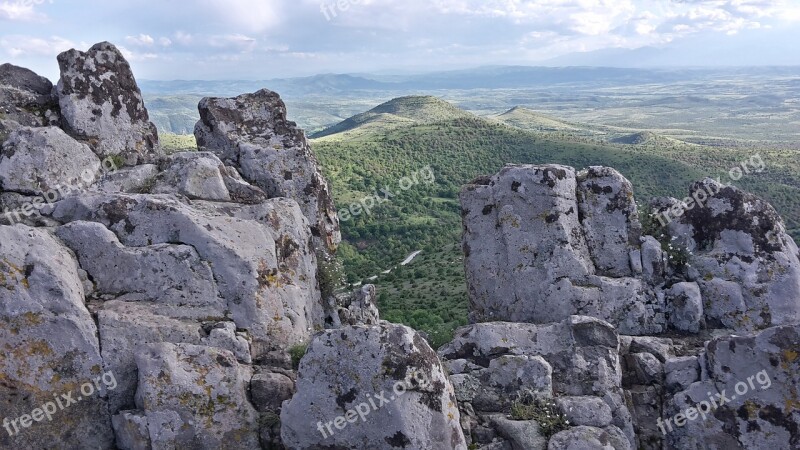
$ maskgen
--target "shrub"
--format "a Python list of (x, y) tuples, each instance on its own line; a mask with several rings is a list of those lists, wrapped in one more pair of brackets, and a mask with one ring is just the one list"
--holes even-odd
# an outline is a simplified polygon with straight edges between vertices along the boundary
[(307, 342), (302, 344), (298, 344), (290, 348), (289, 353), (292, 361), (292, 365), (294, 369), (298, 369), (300, 361), (306, 353), (308, 346)]
[(569, 422), (554, 400), (549, 398), (543, 398), (535, 392), (530, 390), (526, 390), (518, 394), (518, 398), (511, 405), (510, 415), (512, 420), (534, 420), (539, 424), (542, 435), (549, 439), (553, 435), (568, 428)]

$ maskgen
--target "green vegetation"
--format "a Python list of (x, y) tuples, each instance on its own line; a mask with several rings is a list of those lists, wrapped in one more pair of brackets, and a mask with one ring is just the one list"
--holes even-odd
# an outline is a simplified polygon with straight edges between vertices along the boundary
[[(727, 172), (758, 152), (767, 165), (765, 172), (749, 174), (735, 184), (769, 200), (785, 218), (790, 232), (796, 237), (800, 236), (800, 165), (793, 150), (747, 144), (732, 148), (697, 145), (648, 133), (634, 145), (608, 142), (620, 136), (632, 136), (630, 129), (600, 136), (596, 132), (600, 127), (567, 124), (557, 127), (540, 115), (532, 114), (536, 123), (526, 128), (539, 130), (530, 131), (459, 112), (455, 118), (447, 118), (445, 102), (429, 97), (408, 97), (395, 100), (372, 111), (401, 111), (406, 124), (398, 127), (394, 112), (385, 124), (380, 117), (343, 126), (348, 131), (313, 140), (312, 145), (331, 184), (336, 203), (340, 209), (386, 187), (396, 191), (400, 179), (430, 165), (435, 173), (436, 183), (418, 185), (377, 206), (370, 215), (363, 214), (342, 223), (344, 241), (339, 252), (344, 264), (349, 282), (370, 282), (378, 285), (380, 310), (384, 319), (403, 323), (428, 333), (434, 345), (446, 342), (455, 327), (466, 323), (467, 301), (460, 246), (461, 223), (458, 196), (461, 187), (478, 176), (495, 174), (507, 163), (556, 163), (582, 168), (592, 165), (613, 166), (632, 181), (637, 199), (647, 201), (654, 196), (686, 197), (690, 183), (708, 176), (729, 181)], [(422, 256), (407, 266), (383, 275), (415, 250), (423, 250)], [(515, 115), (518, 121), (531, 114), (518, 110)], [(409, 112), (421, 104), (425, 111), (416, 115)], [(674, 249), (674, 257), (685, 257), (680, 249)]]
[(159, 139), (160, 143), (165, 153), (170, 154), (178, 152), (193, 151), (197, 151), (197, 146), (195, 138), (193, 135), (183, 135), (167, 133), (159, 133)]
[(554, 400), (550, 398), (543, 398), (530, 390), (521, 392), (511, 405), (510, 416), (512, 420), (519, 420), (521, 421), (534, 420), (540, 425), (540, 431), (544, 437), (549, 438), (559, 432), (565, 430), (569, 427), (569, 422)]
[(321, 292), (322, 298), (327, 299), (335, 294), (335, 290), (345, 282), (345, 277), (342, 265), (340, 260), (336, 258), (329, 259), (321, 252), (317, 252), (318, 270), (318, 280)]
[(120, 155), (111, 155), (108, 157), (112, 165), (112, 167), (116, 169), (123, 168), (125, 164), (125, 158)]
[(293, 346), (289, 349), (289, 354), (291, 358), (293, 368), (296, 370), (299, 366), (300, 361), (306, 353), (308, 346), (307, 342), (302, 344), (298, 344)]

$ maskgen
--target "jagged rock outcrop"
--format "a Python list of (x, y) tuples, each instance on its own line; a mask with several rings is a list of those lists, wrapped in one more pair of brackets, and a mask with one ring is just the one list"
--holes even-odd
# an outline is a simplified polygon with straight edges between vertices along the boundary
[(60, 114), (57, 98), (54, 94), (52, 82), (36, 74), (31, 70), (5, 63), (0, 66), (0, 145), (4, 139), (3, 134), (12, 131), (19, 126), (39, 127), (44, 126), (59, 126)]
[[(510, 165), (490, 179), (480, 179), (462, 190), (461, 197), (464, 228), (464, 253), (473, 322), (501, 320), (516, 322), (547, 323), (560, 321), (572, 315), (589, 315), (609, 321), (626, 334), (658, 333), (665, 330), (663, 301), (641, 279), (630, 277), (610, 277), (605, 275), (633, 273), (633, 267), (641, 267), (641, 258), (632, 243), (638, 236), (639, 225), (629, 184), (621, 175), (609, 169), (593, 168), (586, 173), (577, 174), (571, 167), (550, 165), (546, 166)], [(617, 232), (604, 224), (620, 224)], [(595, 265), (595, 259), (601, 266), (600, 271)]]
[(61, 73), (56, 89), (65, 129), (72, 136), (89, 144), (99, 157), (118, 156), (125, 165), (134, 165), (149, 162), (161, 154), (156, 127), (151, 123), (139, 89), (129, 65), (121, 53), (112, 43), (105, 42), (94, 45), (86, 53), (73, 49), (60, 54), (58, 60)]
[[(0, 445), (21, 448), (51, 448), (55, 441), (62, 448), (259, 448), (280, 447), (280, 407), (295, 392), (291, 348), (306, 344), (323, 327), (331, 306), (322, 300), (317, 279), (317, 261), (311, 225), (296, 200), (265, 191), (244, 179), (238, 159), (226, 165), (213, 153), (196, 152), (162, 156), (128, 63), (112, 45), (102, 42), (85, 53), (71, 50), (58, 57), (63, 73), (57, 90), (67, 133), (44, 122), (26, 123), (19, 115), (3, 121), (15, 130), (5, 143), (0, 160), (0, 207), (13, 209), (0, 223), (26, 222), (41, 228), (0, 225), (0, 342), (11, 357), (0, 360), (0, 396), (13, 433), (0, 436)], [(88, 382), (98, 391), (51, 422), (31, 412), (57, 394), (78, 390)], [(53, 87), (28, 72), (14, 69), (20, 75), (10, 89), (6, 78), (1, 79), (0, 92), (42, 92)], [(268, 115), (278, 141), (297, 139), (296, 131)], [(377, 322), (377, 313), (364, 297), (363, 319)], [(36, 213), (19, 220), (13, 214), (32, 205)], [(8, 109), (8, 98), (0, 96), (0, 105)], [(34, 414), (35, 431), (26, 415)]]
[(686, 210), (676, 199), (656, 199), (653, 215), (660, 218), (667, 211), (678, 219), (660, 228), (656, 219), (650, 219), (658, 228), (646, 230), (657, 236), (643, 235), (630, 183), (615, 170), (596, 166), (579, 173), (566, 166), (508, 166), (492, 178), (480, 179), (463, 189), (461, 196), (464, 221), (464, 250), (473, 322), (500, 320), (536, 323), (556, 322), (571, 314), (589, 315), (611, 322), (622, 334), (655, 334), (671, 329), (694, 334), (707, 327), (740, 330), (756, 330), (775, 325), (800, 322), (800, 263), (797, 246), (786, 232), (782, 220), (767, 202), (733, 187), (724, 187), (709, 179), (692, 186), (692, 196), (706, 195), (707, 204)]
[(348, 448), (421, 448), (434, 450), (467, 449), (459, 423), (459, 413), (453, 389), (436, 354), (419, 334), (407, 327), (384, 322), (376, 326), (353, 326), (324, 332), (314, 338), (300, 364), (297, 385), (297, 394), (283, 405), (281, 416), (283, 443), (291, 449)]
[(317, 248), (328, 254), (333, 254), (341, 239), (338, 221), (329, 188), (303, 132), (292, 122), (287, 120), (285, 104), (276, 93), (266, 89), (232, 98), (204, 98), (199, 105), (201, 119), (194, 130), (199, 148), (216, 154), (225, 164), (234, 165), (239, 168), (244, 179), (263, 190), (269, 197), (285, 197), (295, 199), (300, 205), (311, 225)]
[[(99, 231), (107, 237), (88, 237), (99, 247), (90, 250), (84, 249), (77, 240), (74, 251), (98, 262), (96, 267), (104, 268), (133, 253), (126, 268), (142, 275), (140, 279), (123, 278), (112, 270), (93, 271), (93, 263), (87, 261), (86, 268), (97, 281), (97, 295), (121, 297), (123, 301), (143, 301), (154, 303), (153, 308), (161, 314), (172, 318), (205, 317), (220, 320), (229, 316), (239, 328), (247, 330), (253, 338), (253, 353), (257, 358), (308, 340), (314, 330), (322, 327), (323, 313), (315, 278), (316, 269), (307, 222), (294, 201), (274, 198), (258, 205), (221, 204), (196, 202), (189, 206), (167, 196), (85, 193), (70, 197), (56, 204), (51, 217), (65, 223), (80, 221), (95, 222), (114, 233)], [(122, 246), (140, 248), (126, 251)], [(183, 252), (181, 257), (167, 256)], [(199, 261), (190, 265), (186, 259)]]
[[(692, 206), (670, 198), (653, 199), (645, 227), (641, 224), (630, 183), (615, 170), (596, 166), (580, 172), (565, 166), (509, 166), (491, 178), (480, 178), (462, 190), (465, 261), (473, 324), (440, 350), (450, 369), (468, 439), (486, 449), (512, 445), (485, 410), (509, 406), (497, 396), (496, 367), (508, 368), (509, 373), (523, 374), (514, 363), (495, 363), (509, 354), (542, 357), (552, 368), (552, 393), (571, 426), (549, 438), (548, 448), (638, 448), (645, 449), (754, 448), (766, 441), (771, 448), (792, 448), (798, 445), (797, 392), (791, 385), (797, 382), (796, 351), (800, 304), (798, 249), (774, 209), (767, 202), (733, 187), (724, 187), (709, 179), (691, 186)], [(608, 321), (608, 330), (637, 335), (674, 331), (671, 338), (648, 336), (621, 336), (618, 352), (615, 343), (602, 351), (615, 356), (592, 362), (572, 347), (564, 347), (564, 353), (588, 364), (572, 366), (554, 361), (550, 353), (564, 346), (564, 334), (551, 331), (563, 326), (564, 315), (579, 313)], [(756, 380), (759, 375), (766, 382), (780, 380), (776, 390), (749, 386), (753, 398), (705, 412), (710, 421), (675, 415), (736, 387), (738, 381)], [(606, 373), (605, 398), (597, 392), (574, 392), (562, 380), (575, 382), (576, 388), (598, 385), (598, 380), (584, 376), (588, 369)], [(524, 384), (537, 389), (547, 385), (547, 378), (543, 375)], [(511, 382), (498, 391), (515, 394), (521, 387)], [(735, 337), (730, 333), (764, 330), (757, 336)], [(494, 319), (526, 323), (493, 323)], [(673, 430), (663, 432), (669, 418)]]
[(337, 304), (338, 316), (342, 325), (377, 325), (380, 321), (380, 315), (377, 306), (377, 294), (375, 285), (364, 285), (353, 292), (337, 297)]
[(752, 331), (778, 325), (800, 323), (800, 252), (795, 242), (787, 233), (783, 221), (773, 207), (764, 200), (732, 186), (723, 186), (710, 178), (693, 184), (690, 191), (692, 198), (707, 198), (705, 207), (694, 205), (690, 210), (676, 199), (661, 199), (655, 203), (655, 213), (662, 216), (668, 210), (677, 219), (667, 224), (663, 232), (673, 238), (682, 251), (691, 254), (688, 260), (692, 270), (688, 281), (696, 281), (702, 294), (705, 320), (712, 327)]

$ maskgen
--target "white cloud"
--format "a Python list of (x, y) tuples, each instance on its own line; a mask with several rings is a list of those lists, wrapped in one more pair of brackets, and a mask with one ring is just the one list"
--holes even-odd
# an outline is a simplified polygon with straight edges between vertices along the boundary
[(210, 36), (207, 41), (208, 45), (217, 48), (222, 48), (242, 52), (248, 52), (253, 50), (257, 42), (255, 38), (250, 37), (240, 34), (231, 34), (227, 35), (218, 35)]
[(151, 46), (156, 42), (150, 35), (144, 34), (140, 34), (137, 36), (126, 36), (125, 40), (128, 44), (136, 46)]
[(127, 48), (123, 46), (116, 46), (119, 50), (128, 61), (136, 62), (156, 59), (160, 58), (158, 54), (151, 52), (144, 52), (140, 53), (138, 52), (134, 52)]
[(1, 2), (0, 3), (0, 21), (6, 20), (8, 21), (31, 22), (41, 22), (46, 20), (47, 16), (35, 10), (34, 6), (43, 3), (45, 0), (16, 0), (10, 1), (6, 0)]
[(177, 31), (174, 36), (176, 42), (177, 42), (182, 45), (186, 46), (190, 45), (194, 42), (194, 38), (191, 34), (180, 31)]
[(0, 38), (0, 46), (6, 53), (15, 58), (21, 56), (55, 56), (62, 52), (75, 47), (75, 45), (72, 41), (56, 36), (45, 39), (22, 35), (11, 35)]

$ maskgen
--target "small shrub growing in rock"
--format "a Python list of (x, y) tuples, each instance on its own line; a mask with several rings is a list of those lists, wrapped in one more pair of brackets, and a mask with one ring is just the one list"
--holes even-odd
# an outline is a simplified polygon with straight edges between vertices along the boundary
[(665, 253), (667, 259), (667, 263), (675, 267), (680, 270), (681, 269), (688, 265), (691, 254), (685, 247), (672, 241), (663, 240), (659, 239), (662, 245), (662, 249)]
[(333, 296), (335, 292), (346, 284), (346, 278), (344, 274), (344, 269), (342, 263), (335, 257), (329, 257), (320, 252), (317, 253), (318, 267), (318, 280), (321, 293), (323, 299), (327, 299)]
[(294, 346), (289, 349), (289, 354), (291, 358), (293, 369), (298, 369), (300, 361), (305, 354), (307, 350), (308, 344), (302, 343), (304, 344), (298, 344)]
[(121, 168), (125, 166), (125, 158), (120, 155), (112, 155), (108, 157), (112, 164), (117, 168)]
[(569, 422), (554, 400), (549, 398), (543, 398), (532, 391), (528, 390), (520, 393), (515, 401), (511, 404), (510, 417), (513, 420), (534, 420), (539, 424), (542, 435), (548, 438), (569, 427)]
[(642, 227), (642, 235), (648, 235), (656, 237), (665, 233), (665, 227), (661, 224), (657, 218), (658, 214), (654, 210), (649, 207), (637, 204), (639, 216)]
[(657, 218), (658, 214), (652, 209), (638, 205), (640, 211), (639, 215), (642, 226), (643, 235), (649, 235), (655, 237), (661, 244), (662, 249), (665, 253), (666, 261), (671, 266), (681, 270), (689, 264), (689, 260), (691, 253), (687, 248), (675, 242), (675, 238), (671, 238), (667, 232), (666, 227), (661, 224)]
[(259, 419), (260, 425), (268, 427), (273, 427), (281, 423), (280, 415), (276, 413), (271, 411), (266, 411), (268, 412), (263, 413)]

